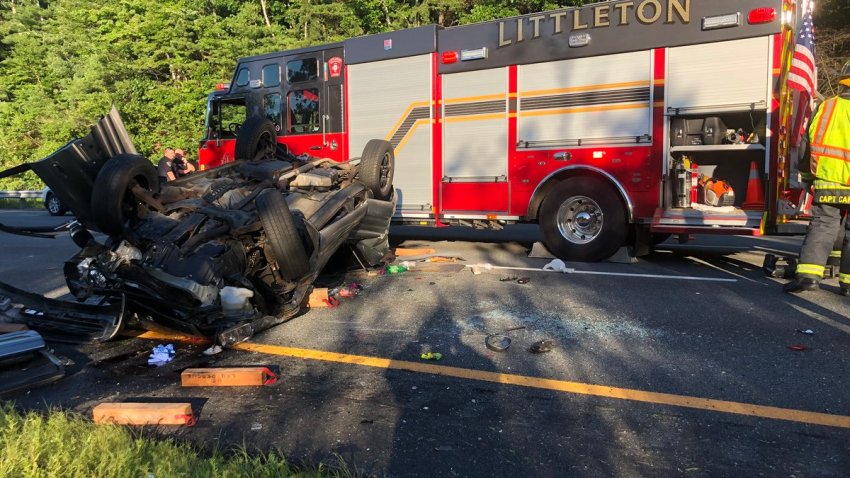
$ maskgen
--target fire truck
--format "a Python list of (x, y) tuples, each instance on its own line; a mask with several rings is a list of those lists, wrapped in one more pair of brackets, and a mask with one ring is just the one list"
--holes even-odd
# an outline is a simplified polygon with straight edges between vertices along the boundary
[(642, 251), (673, 234), (683, 237), (696, 233), (750, 235), (799, 232), (806, 205), (804, 187), (795, 181), (794, 158), (798, 148), (792, 129), (796, 95), (787, 85), (803, 6), (792, 0), (633, 0), (605, 2), (450, 28), (428, 26), (353, 38), (337, 43), (240, 58), (228, 86), (209, 95), (204, 136), (199, 149), (199, 163), (206, 169), (238, 159), (238, 138), (253, 138), (265, 131), (292, 154), (324, 157), (339, 161), (359, 156), (370, 140), (382, 140), (394, 155), (393, 181), (397, 203), (395, 221), (426, 225), (494, 225), (518, 222), (538, 222), (547, 248), (565, 260), (601, 261), (625, 245)]

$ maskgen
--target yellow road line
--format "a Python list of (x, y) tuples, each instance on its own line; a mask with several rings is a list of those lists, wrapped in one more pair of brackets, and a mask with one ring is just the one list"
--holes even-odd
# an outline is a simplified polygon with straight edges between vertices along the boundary
[[(844, 416), (728, 401), (606, 386), (470, 369), (426, 363), (414, 362), (317, 350), (245, 342), (233, 345), (232, 349), (264, 354), (312, 360), (359, 365), (376, 368), (398, 370), (548, 390), (577, 394), (704, 410), (732, 414), (843, 428), (850, 428), (850, 416)], [(153, 332), (146, 332), (138, 338), (179, 341), (181, 337)]]

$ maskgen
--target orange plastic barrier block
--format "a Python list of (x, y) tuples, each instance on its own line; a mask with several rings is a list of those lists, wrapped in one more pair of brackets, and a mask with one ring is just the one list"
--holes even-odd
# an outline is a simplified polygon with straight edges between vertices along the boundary
[(311, 292), (308, 299), (308, 308), (317, 308), (328, 307), (330, 306), (329, 297), (329, 288), (314, 288)]
[(102, 403), (93, 408), (93, 422), (98, 423), (111, 423), (123, 425), (183, 425), (192, 426), (196, 421), (190, 403)]
[(408, 256), (414, 256), (434, 254), (436, 253), (436, 249), (431, 248), (411, 249), (399, 248), (394, 249), (394, 253), (397, 257)]
[(278, 378), (272, 371), (265, 367), (238, 367), (236, 368), (205, 368), (187, 369), (183, 371), (181, 375), (183, 387), (205, 387), (210, 386), (214, 387), (235, 386), (259, 386), (275, 384)]

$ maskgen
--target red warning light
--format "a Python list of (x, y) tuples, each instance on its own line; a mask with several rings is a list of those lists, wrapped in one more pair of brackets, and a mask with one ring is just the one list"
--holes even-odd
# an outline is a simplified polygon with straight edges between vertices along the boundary
[(748, 24), (757, 24), (768, 23), (773, 22), (776, 17), (776, 10), (773, 8), (764, 7), (751, 10), (748, 15)]
[(443, 64), (449, 64), (458, 62), (459, 56), (456, 51), (448, 51), (442, 53), (441, 59)]

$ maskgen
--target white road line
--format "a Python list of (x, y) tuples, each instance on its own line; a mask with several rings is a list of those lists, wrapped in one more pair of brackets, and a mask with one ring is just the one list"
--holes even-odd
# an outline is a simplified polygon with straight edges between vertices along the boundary
[(850, 334), (850, 326), (826, 317), (822, 315), (799, 306), (792, 304), (788, 304), (793, 308), (799, 312), (809, 317), (846, 333)]
[[(686, 280), (712, 282), (737, 282), (737, 279), (717, 278), (690, 276), (651, 274), (628, 273), (616, 272), (592, 271), (569, 269), (565, 273), (569, 274), (596, 275), (622, 277), (648, 278), (659, 279)], [(561, 273), (561, 271), (551, 270), (546, 270), (539, 268), (509, 267), (503, 266), (495, 266), (488, 264), (477, 264), (475, 265), (467, 265), (468, 268), (479, 268), (483, 270), (511, 270), (541, 272), (554, 272)]]

